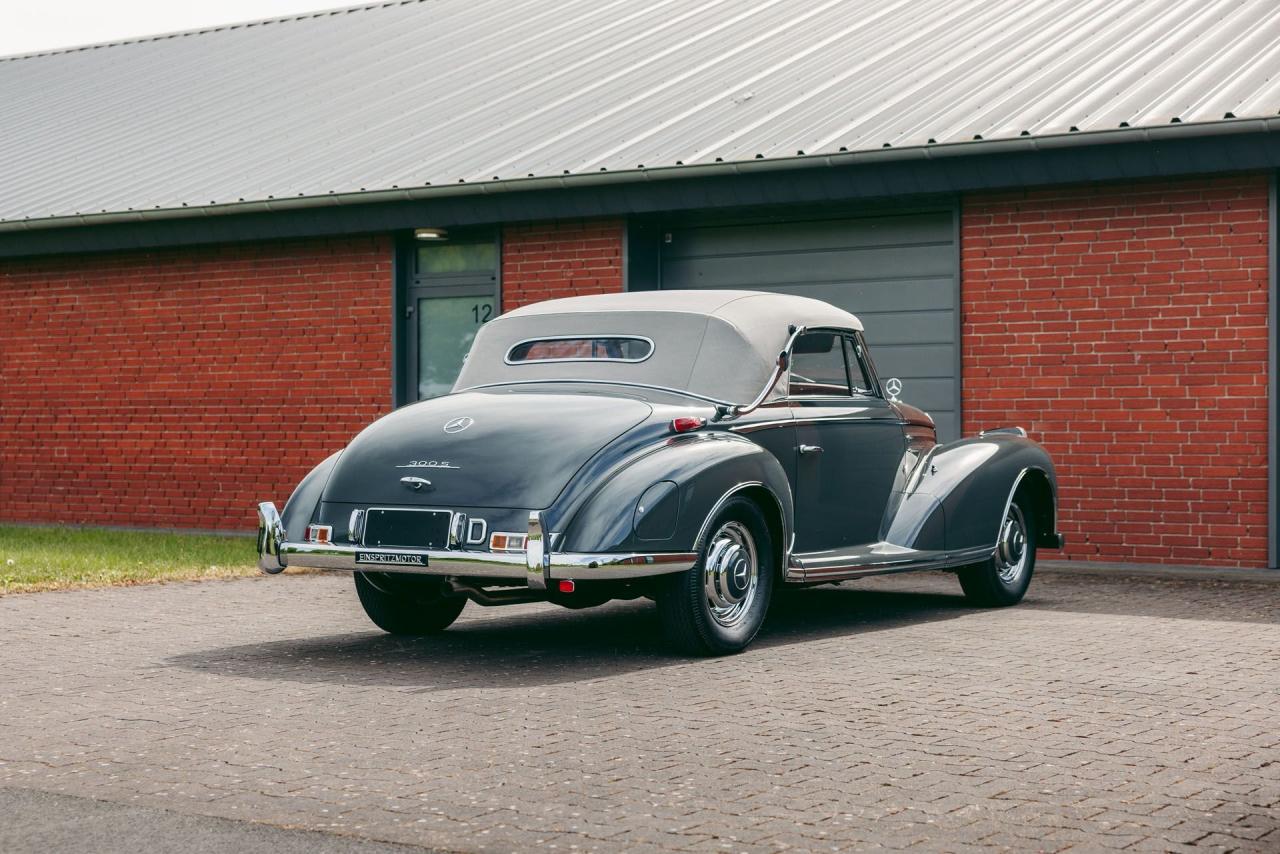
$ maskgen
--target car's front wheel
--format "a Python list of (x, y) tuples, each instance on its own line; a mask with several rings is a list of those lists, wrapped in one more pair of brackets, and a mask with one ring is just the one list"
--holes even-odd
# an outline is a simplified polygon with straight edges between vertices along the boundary
[(1012, 606), (1022, 600), (1029, 586), (1034, 571), (1036, 556), (1035, 532), (1033, 528), (1030, 507), (1024, 507), (1021, 499), (1017, 498), (1011, 503), (1002, 522), (994, 555), (986, 561), (961, 568), (958, 575), (966, 597), (974, 604), (986, 607)]
[(658, 598), (659, 611), (667, 636), (684, 652), (701, 655), (723, 655), (741, 651), (754, 639), (764, 621), (772, 594), (775, 574), (773, 545), (768, 525), (759, 507), (745, 498), (734, 498), (727, 503), (712, 521), (697, 564), (690, 570), (665, 577)]
[(355, 576), (355, 585), (359, 599), (366, 613), (375, 625), (391, 634), (415, 636), (430, 634), (442, 631), (454, 622), (463, 609), (467, 601), (465, 597), (446, 594), (446, 589), (439, 579), (409, 574), (357, 572)]

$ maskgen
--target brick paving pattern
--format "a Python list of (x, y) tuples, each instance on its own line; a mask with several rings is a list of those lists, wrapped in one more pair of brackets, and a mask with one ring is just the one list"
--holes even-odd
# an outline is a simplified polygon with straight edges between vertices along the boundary
[(455, 628), (439, 638), (403, 641), (380, 634), (364, 620), (347, 577), (289, 577), (0, 598), (0, 785), (459, 851), (823, 851), (910, 847), (954, 851), (998, 847), (1014, 850), (1280, 851), (1280, 585), (1267, 582), (1113, 577), (1045, 572), (1020, 608), (982, 612), (965, 607), (954, 579), (944, 575), (880, 579), (790, 593), (778, 601), (764, 634), (746, 654), (727, 659), (685, 660), (665, 652), (651, 606), (643, 601), (576, 613), (539, 605), (483, 610), (470, 604)]

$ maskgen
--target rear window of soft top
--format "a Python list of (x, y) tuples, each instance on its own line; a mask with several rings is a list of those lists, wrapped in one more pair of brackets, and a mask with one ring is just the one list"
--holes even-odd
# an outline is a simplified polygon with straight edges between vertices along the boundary
[(615, 335), (598, 336), (569, 336), (534, 339), (519, 342), (508, 351), (505, 360), (508, 364), (516, 364), (540, 362), (575, 361), (641, 362), (651, 357), (654, 347), (652, 340), (639, 336)]

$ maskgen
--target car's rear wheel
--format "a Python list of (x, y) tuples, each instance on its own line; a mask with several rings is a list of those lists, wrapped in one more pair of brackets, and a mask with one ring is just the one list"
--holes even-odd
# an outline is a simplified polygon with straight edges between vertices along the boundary
[(381, 573), (355, 573), (355, 585), (359, 599), (366, 613), (375, 625), (391, 634), (417, 636), (441, 632), (454, 622), (463, 609), (467, 601), (465, 597), (446, 594), (446, 588), (439, 579), (409, 574)]
[(983, 562), (960, 568), (958, 575), (966, 597), (974, 604), (986, 607), (999, 607), (1017, 604), (1024, 596), (1029, 586), (1034, 571), (1036, 556), (1035, 532), (1032, 526), (1032, 515), (1019, 498), (1014, 498), (1002, 522), (995, 551), (991, 558)]
[(741, 651), (754, 639), (765, 619), (773, 590), (775, 573), (773, 544), (768, 526), (759, 506), (744, 498), (733, 498), (725, 505), (712, 522), (697, 564), (690, 570), (664, 577), (658, 599), (659, 612), (668, 638), (684, 652), (701, 655), (723, 655)]

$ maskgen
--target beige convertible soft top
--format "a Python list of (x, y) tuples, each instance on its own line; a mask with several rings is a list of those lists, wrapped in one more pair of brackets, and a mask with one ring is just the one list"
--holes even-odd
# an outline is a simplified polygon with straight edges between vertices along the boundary
[[(587, 296), (547, 301), (520, 308), (494, 319), (480, 329), (454, 388), (454, 392), (489, 384), (530, 380), (576, 379), (625, 382), (673, 388), (736, 404), (752, 400), (765, 384), (789, 335), (788, 326), (861, 330), (863, 325), (855, 316), (819, 300), (790, 295), (734, 290), (668, 290)], [(640, 362), (589, 360), (506, 362), (512, 347), (522, 342), (568, 336), (637, 336), (653, 340), (653, 355)], [(786, 384), (780, 384), (773, 394), (782, 395)]]

